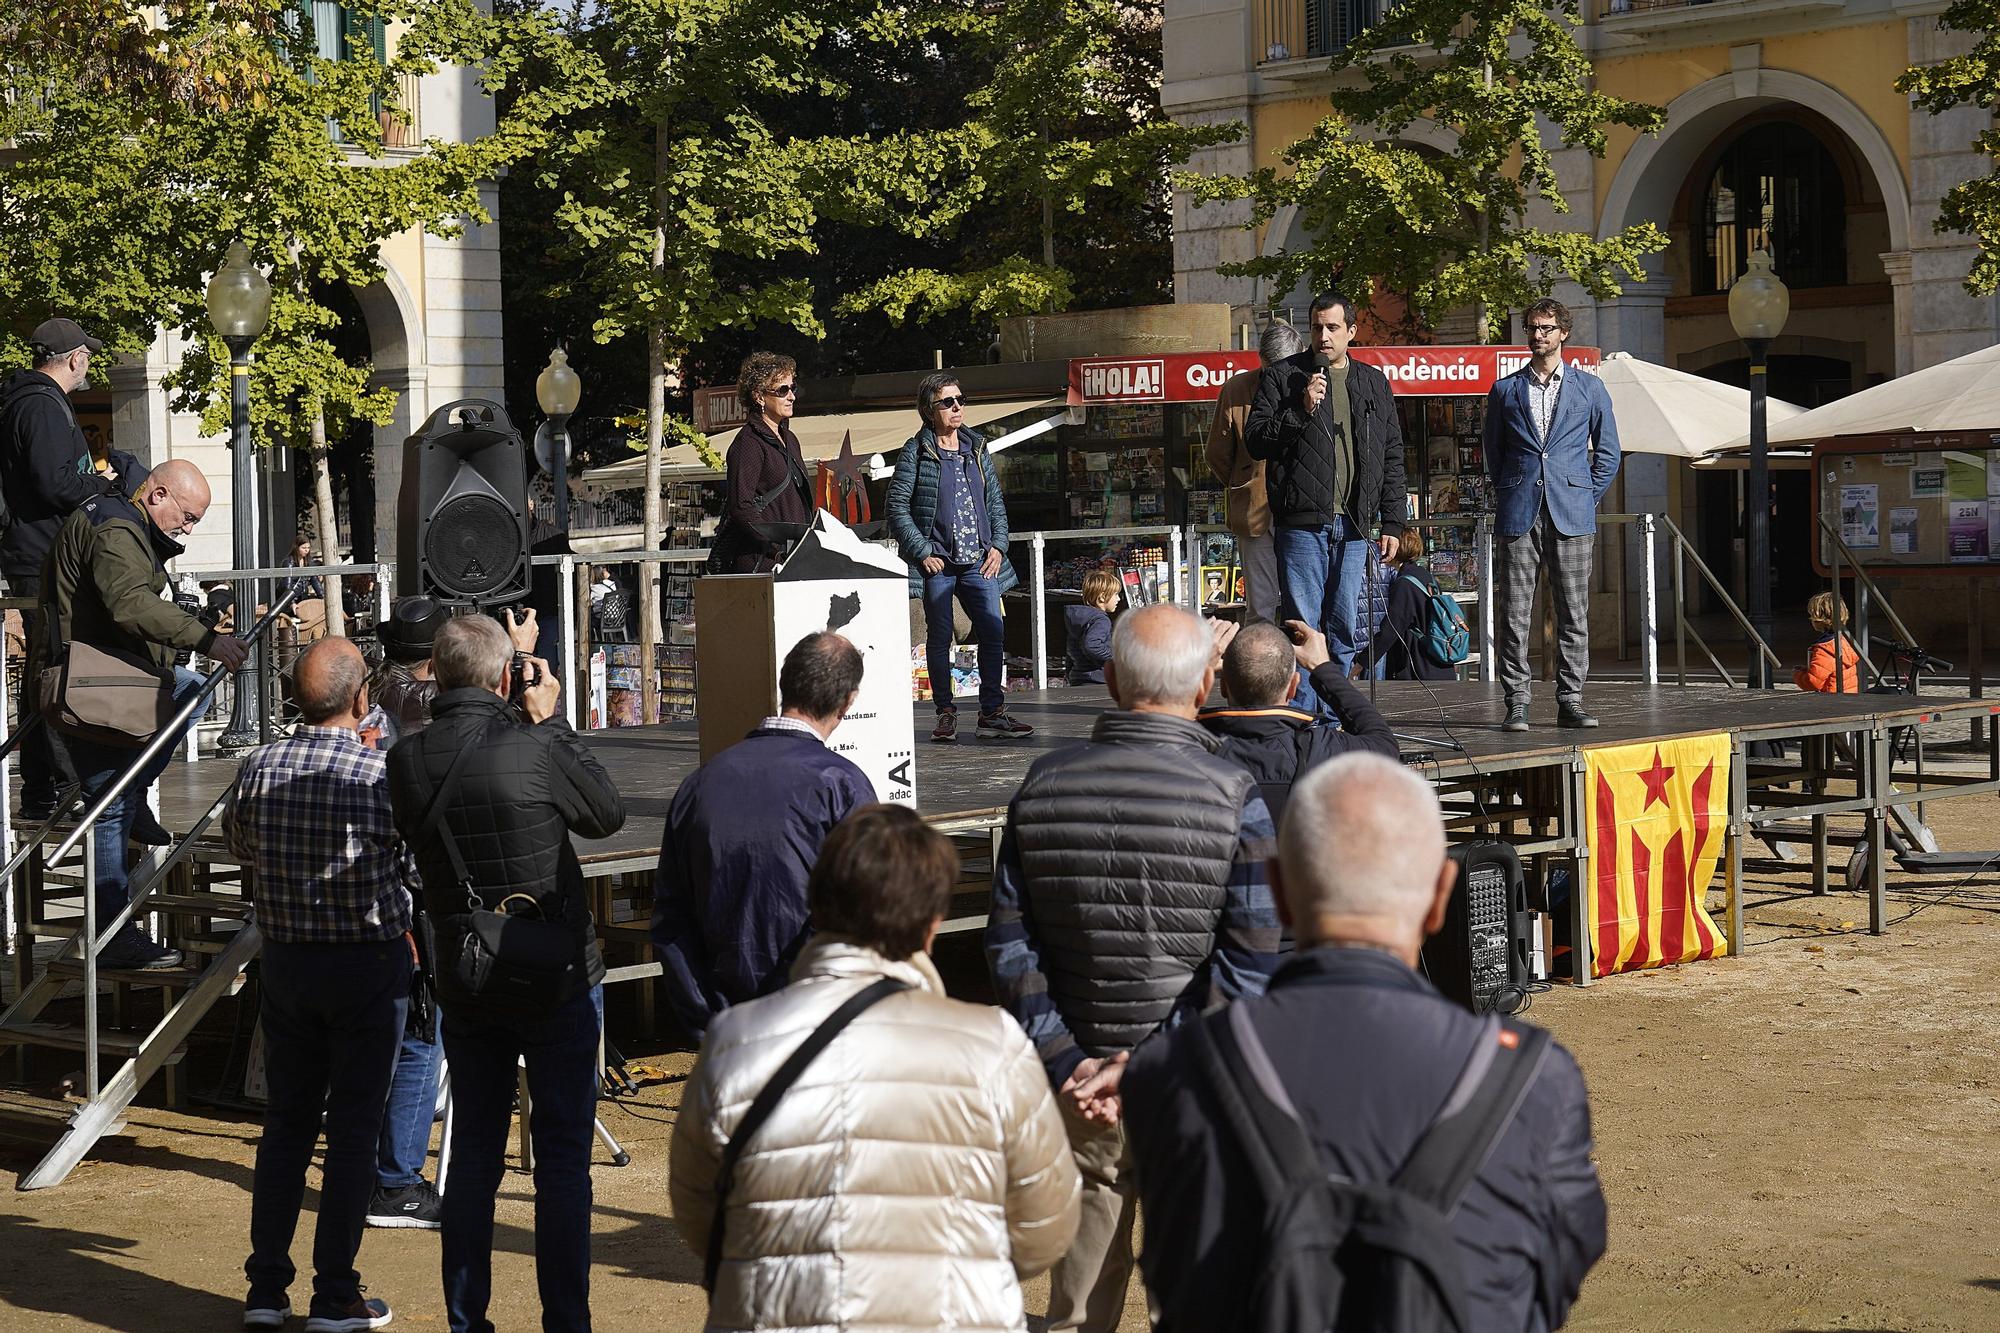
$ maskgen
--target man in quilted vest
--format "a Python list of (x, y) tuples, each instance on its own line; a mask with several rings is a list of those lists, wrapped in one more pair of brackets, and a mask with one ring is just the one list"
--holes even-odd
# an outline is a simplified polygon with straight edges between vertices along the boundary
[(1116, 629), (1105, 684), (1117, 708), (1098, 717), (1090, 741), (1050, 753), (1032, 767), (1012, 804), (996, 870), (985, 948), (999, 999), (1027, 1031), (1055, 1088), (1084, 1190), (1077, 1242), (1052, 1271), (1048, 1329), (1108, 1333), (1120, 1323), (1133, 1266), (1132, 1229), (1135, 1213), (1129, 1155), (1111, 1081), (1140, 1041), (1220, 1002), (1260, 993), (1286, 946), (1264, 871), (1276, 837), (1268, 808), (1248, 772), (1218, 754), (1219, 740), (1194, 721), (1216, 678), (1217, 640), (1200, 618), (1177, 606), (1161, 603), (1125, 615)]

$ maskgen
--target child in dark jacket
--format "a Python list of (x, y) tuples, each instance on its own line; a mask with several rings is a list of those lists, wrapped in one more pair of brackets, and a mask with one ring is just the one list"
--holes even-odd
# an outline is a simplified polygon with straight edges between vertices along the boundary
[(1122, 590), (1118, 575), (1101, 567), (1085, 575), (1082, 588), (1082, 604), (1065, 608), (1067, 638), (1068, 684), (1104, 683), (1103, 667), (1111, 658), (1112, 623), (1109, 612), (1117, 606)]

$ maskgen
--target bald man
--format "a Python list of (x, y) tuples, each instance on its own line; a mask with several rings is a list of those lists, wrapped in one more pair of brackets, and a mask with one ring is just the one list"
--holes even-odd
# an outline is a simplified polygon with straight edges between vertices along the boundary
[(1285, 945), (1264, 873), (1274, 831), (1270, 815), (1250, 773), (1218, 753), (1219, 741), (1194, 719), (1214, 682), (1220, 646), (1232, 628), (1214, 630), (1184, 608), (1163, 603), (1131, 611), (1115, 628), (1104, 684), (1118, 708), (1099, 717), (1088, 742), (1053, 752), (1034, 763), (1011, 805), (994, 879), (985, 948), (998, 997), (1036, 1045), (1061, 1107), (1085, 1190), (1077, 1241), (1052, 1271), (1048, 1328), (1112, 1332), (1121, 1320), (1132, 1263), (1133, 1188), (1114, 1096), (1089, 1102), (1082, 1092), (1148, 1038), (1216, 1004), (1261, 992)]
[[(193, 649), (234, 669), (247, 657), (247, 646), (235, 637), (220, 635), (161, 594), (166, 585), (165, 563), (183, 553), (179, 540), (199, 523), (210, 503), (209, 487), (199, 470), (182, 459), (155, 467), (133, 498), (109, 489), (84, 501), (65, 520), (43, 564), (41, 621), (29, 658), (36, 671), (61, 667), (71, 643), (82, 642), (131, 662), (150, 664), (173, 697), (165, 713), (173, 716), (200, 687), (200, 678), (173, 665), (176, 649)], [(94, 826), (98, 921), (107, 926), (127, 905), (126, 848), (131, 840), (163, 844), (168, 836), (149, 815), (147, 792), (175, 751), (169, 743), (104, 812)], [(65, 739), (86, 799), (95, 800), (136, 760), (139, 751), (70, 734)], [(179, 965), (180, 952), (154, 943), (133, 923), (125, 924), (100, 954), (101, 967), (159, 969)]]
[(383, 753), (360, 739), (356, 728), (369, 709), (366, 663), (351, 641), (330, 637), (308, 647), (295, 664), (295, 699), (303, 721), (291, 736), (254, 750), (244, 761), (223, 824), (233, 854), (254, 873), (263, 950), (261, 1014), (268, 1088), (264, 1127), (254, 1169), (246, 1327), (280, 1327), (290, 1314), (291, 1248), (309, 1163), (324, 1120), (326, 1142), (313, 1255), (314, 1275), (307, 1327), (363, 1330), (390, 1322), (387, 1303), (363, 1295), (354, 1263), (377, 1178), (377, 1153), (399, 1045), (404, 1035), (415, 952), (409, 937), (417, 866), (395, 828)]
[[(1266, 1254), (1262, 1223), (1271, 1204), (1232, 1121), (1214, 1112), (1213, 1058), (1244, 1101), (1300, 1131), (1326, 1172), (1364, 1187), (1381, 1187), (1408, 1167), (1433, 1125), (1465, 1147), (1471, 1179), (1444, 1172), (1431, 1198), (1456, 1244), (1436, 1255), (1443, 1280), (1462, 1294), (1466, 1329), (1547, 1330), (1559, 1327), (1606, 1242), (1606, 1209), (1595, 1170), (1585, 1085), (1573, 1057), (1527, 1024), (1469, 1014), (1441, 996), (1416, 970), (1422, 942), (1442, 925), (1455, 878), (1435, 793), (1408, 768), (1376, 755), (1355, 754), (1331, 760), (1296, 784), (1281, 833), (1273, 877), (1299, 945), (1261, 996), (1195, 1021), (1134, 1053), (1119, 1088), (1148, 1224), (1144, 1272), (1167, 1332), (1239, 1326)], [(1330, 1327), (1335, 1311), (1300, 1310), (1299, 1326)], [(1366, 1288), (1374, 1272), (1344, 1267), (1351, 1287)], [(1465, 1107), (1450, 1119), (1439, 1119), (1446, 1104)]]

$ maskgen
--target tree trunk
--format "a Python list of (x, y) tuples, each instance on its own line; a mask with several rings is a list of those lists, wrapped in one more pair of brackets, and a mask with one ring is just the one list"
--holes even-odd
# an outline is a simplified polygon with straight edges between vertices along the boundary
[[(1490, 197), (1481, 200), (1478, 221), (1478, 245), (1480, 257), (1484, 259), (1489, 249), (1491, 220)], [(1475, 302), (1475, 340), (1478, 345), (1484, 345), (1492, 341), (1488, 325), (1488, 305), (1483, 296)], [(1493, 77), (1491, 64), (1489, 60), (1482, 64), (1483, 81), (1490, 98)]]
[[(1055, 267), (1054, 221), (1052, 188), (1045, 179), (1042, 187), (1041, 204), (1042, 260), (1045, 267), (1051, 269)], [(1047, 152), (1049, 140), (1048, 121), (1044, 119), (1041, 126), (1041, 136), (1043, 144), (1043, 170), (1047, 170)], [(1053, 303), (1049, 302), (1047, 313), (1055, 313)]]
[[(308, 455), (313, 472), (313, 496), (315, 523), (322, 564), (339, 564), (338, 551), (339, 536), (328, 459), (328, 447), (323, 410), (315, 403), (310, 425), (311, 433)], [(346, 632), (341, 579), (336, 575), (323, 579), (327, 634), (345, 638)]]
[[(660, 548), (662, 522), (661, 483), (665, 405), (666, 329), (657, 318), (648, 324), (647, 363), (646, 458), (641, 548), (650, 553)], [(653, 561), (640, 566), (640, 622), (642, 721), (650, 725), (659, 721), (658, 646), (661, 638), (659, 564)], [(656, 220), (652, 260), (655, 280), (664, 287), (666, 280), (666, 202), (668, 162), (667, 125), (663, 122), (657, 126), (654, 189)]]

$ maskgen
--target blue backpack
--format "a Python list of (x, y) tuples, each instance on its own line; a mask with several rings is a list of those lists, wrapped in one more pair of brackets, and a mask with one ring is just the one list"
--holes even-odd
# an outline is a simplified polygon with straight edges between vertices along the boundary
[(1455, 666), (1468, 660), (1470, 646), (1470, 629), (1462, 609), (1453, 596), (1439, 587), (1433, 575), (1407, 572), (1403, 576), (1417, 582), (1424, 595), (1426, 604), (1425, 618), (1417, 636), (1417, 647), (1430, 662), (1441, 667)]

